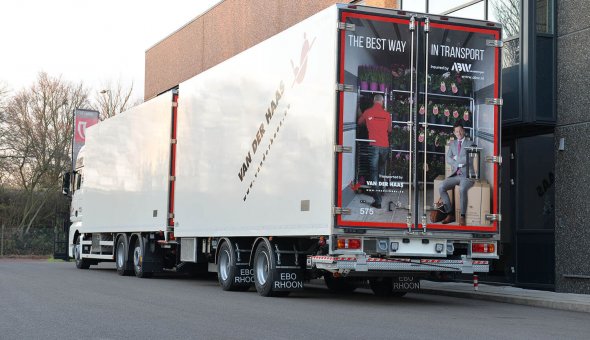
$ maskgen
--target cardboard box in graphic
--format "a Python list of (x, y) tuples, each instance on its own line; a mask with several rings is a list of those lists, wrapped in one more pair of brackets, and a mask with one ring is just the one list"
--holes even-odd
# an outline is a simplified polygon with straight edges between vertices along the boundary
[[(491, 222), (485, 219), (485, 215), (490, 213), (491, 191), (490, 185), (484, 180), (477, 180), (472, 187), (468, 190), (467, 197), (466, 225), (476, 226), (479, 225), (489, 225)], [(456, 221), (458, 222), (460, 215), (460, 191), (459, 186), (455, 186), (455, 196), (457, 203), (455, 206), (455, 211)]]

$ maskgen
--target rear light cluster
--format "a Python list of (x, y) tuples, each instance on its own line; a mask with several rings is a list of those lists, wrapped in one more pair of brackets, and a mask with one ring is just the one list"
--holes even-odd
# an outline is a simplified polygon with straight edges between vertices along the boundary
[(472, 253), (494, 253), (495, 251), (495, 244), (493, 243), (472, 243)]
[(338, 249), (361, 249), (361, 240), (359, 239), (346, 239), (342, 238), (337, 240), (337, 245)]

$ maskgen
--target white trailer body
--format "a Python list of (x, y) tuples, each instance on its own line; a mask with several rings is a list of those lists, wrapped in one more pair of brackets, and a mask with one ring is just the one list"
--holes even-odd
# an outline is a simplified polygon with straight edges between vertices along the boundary
[(175, 197), (175, 233), (176, 237), (241, 236), (270, 236), (325, 235), (330, 233), (333, 218), (332, 210), (334, 195), (334, 159), (333, 146), (335, 142), (336, 110), (335, 90), (337, 37), (334, 28), (337, 17), (337, 8), (322, 12), (190, 79), (179, 86), (177, 174)]
[[(72, 217), (71, 250), (80, 269), (103, 260), (116, 260), (118, 273), (145, 277), (163, 269), (192, 270), (207, 268), (217, 272), (221, 286), (227, 290), (243, 290), (254, 284), (261, 295), (269, 296), (303, 288), (305, 279), (323, 276), (330, 289), (350, 290), (355, 277), (368, 280), (376, 294), (390, 294), (401, 274), (413, 284), (416, 277), (433, 272), (475, 273), (489, 271), (489, 260), (498, 258), (499, 227), (500, 106), (500, 25), (493, 23), (356, 6), (334, 5), (182, 83), (176, 89), (89, 129), (84, 157), (84, 185), (73, 194), (73, 212), (84, 212)], [(471, 146), (463, 168), (471, 184), (465, 217), (430, 220), (443, 178), (457, 176), (448, 169), (449, 139), (461, 124)], [(375, 133), (372, 118), (388, 131)], [(448, 193), (457, 201), (466, 193), (452, 190)], [(381, 115), (365, 117), (373, 109)]]
[(168, 92), (100, 123), (87, 131), (87, 141), (84, 147), (84, 173), (83, 194), (84, 200), (82, 213), (83, 219), (82, 229), (85, 233), (108, 232), (141, 232), (166, 230), (169, 192), (171, 111), (172, 113), (172, 94)]

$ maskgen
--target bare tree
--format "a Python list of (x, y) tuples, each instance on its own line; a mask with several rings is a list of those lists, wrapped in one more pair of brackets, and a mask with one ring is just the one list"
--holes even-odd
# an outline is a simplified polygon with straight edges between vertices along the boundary
[(8, 175), (7, 184), (14, 190), (22, 193), (22, 201), (17, 208), (18, 212), (15, 223), (22, 233), (27, 233), (35, 221), (39, 219), (44, 206), (56, 194), (59, 176), (68, 168), (70, 163), (69, 150), (72, 138), (73, 110), (89, 106), (88, 92), (82, 84), (74, 84), (48, 75), (42, 72), (32, 86), (17, 93), (9, 100), (0, 114), (0, 144), (4, 150), (2, 154), (2, 168)]
[(521, 0), (495, 0), (490, 2), (492, 14), (498, 22), (502, 23), (503, 27), (503, 39), (509, 39), (506, 43), (504, 48), (502, 57), (503, 61), (503, 67), (508, 67), (519, 64), (520, 52), (520, 43), (519, 39), (511, 39), (519, 36), (520, 32), (521, 16)]
[(521, 19), (520, 15), (521, 11), (520, 0), (496, 0), (491, 2), (491, 7), (495, 15), (497, 20), (503, 25), (504, 33), (504, 37), (509, 38), (516, 36), (520, 33), (520, 27)]
[(104, 120), (124, 111), (138, 104), (138, 100), (132, 98), (133, 82), (129, 88), (125, 88), (120, 81), (113, 85), (110, 83), (105, 86), (103, 90), (97, 91), (96, 98), (96, 105), (93, 105), (95, 109), (100, 112), (99, 120)]

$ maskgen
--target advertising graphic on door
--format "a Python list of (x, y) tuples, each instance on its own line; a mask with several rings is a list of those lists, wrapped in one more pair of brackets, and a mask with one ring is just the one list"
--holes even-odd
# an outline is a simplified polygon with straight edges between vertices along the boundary
[(355, 85), (355, 91), (340, 92), (339, 125), (339, 144), (351, 149), (351, 153), (341, 153), (338, 157), (339, 177), (338, 202), (348, 213), (336, 216), (338, 226), (436, 230), (497, 232), (497, 224), (493, 217), (498, 214), (499, 134), (499, 50), (496, 46), (501, 33), (498, 28), (484, 28), (432, 20), (426, 17), (395, 18), (344, 12), (341, 19), (354, 28), (340, 32), (340, 83)]

